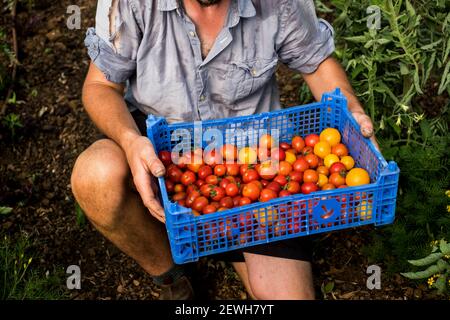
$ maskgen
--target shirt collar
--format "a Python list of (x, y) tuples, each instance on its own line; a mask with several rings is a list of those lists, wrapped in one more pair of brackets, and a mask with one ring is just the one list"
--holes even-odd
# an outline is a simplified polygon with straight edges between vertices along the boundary
[[(256, 15), (256, 10), (251, 0), (237, 0), (238, 2), (238, 13), (240, 17), (247, 18), (252, 17)], [(161, 11), (171, 11), (179, 8), (179, 4), (178, 0), (159, 0), (158, 3), (158, 9)]]

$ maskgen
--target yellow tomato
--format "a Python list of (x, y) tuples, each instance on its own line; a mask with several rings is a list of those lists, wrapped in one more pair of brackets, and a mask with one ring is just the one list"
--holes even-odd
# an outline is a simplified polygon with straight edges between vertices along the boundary
[(324, 159), (324, 165), (328, 168), (330, 168), (334, 163), (339, 162), (339, 158), (338, 156), (333, 154), (328, 154)]
[(257, 161), (257, 153), (255, 149), (250, 147), (244, 147), (239, 151), (239, 155), (238, 157), (239, 163), (244, 164), (255, 164)]
[(319, 174), (318, 186), (321, 188), (328, 183), (328, 178), (327, 176), (323, 174)]
[(267, 207), (267, 208), (259, 210), (253, 210), (253, 215), (254, 217), (258, 222), (260, 226), (264, 227), (267, 225), (271, 226), (274, 223), (278, 220), (278, 211), (272, 207)]
[(367, 171), (361, 168), (355, 168), (351, 170), (347, 173), (346, 180), (346, 185), (350, 186), (350, 187), (354, 186), (358, 186), (368, 184), (370, 183), (370, 177)]
[(371, 219), (373, 210), (372, 209), (373, 207), (371, 202), (369, 201), (364, 201), (361, 201), (359, 205), (356, 209), (357, 214), (360, 218), (362, 221)]
[(341, 135), (339, 131), (336, 129), (332, 128), (328, 128), (324, 130), (323, 130), (320, 135), (320, 141), (325, 141), (329, 143), (331, 147), (333, 147), (340, 143), (341, 139)]
[(345, 156), (341, 158), (340, 162), (343, 163), (346, 168), (347, 172), (348, 171), (354, 168), (355, 163), (354, 159), (350, 156)]
[(295, 155), (295, 154), (292, 153), (288, 151), (286, 151), (285, 154), (286, 154), (285, 161), (289, 162), (292, 165), (297, 159)]
[(331, 153), (331, 147), (329, 143), (325, 141), (319, 141), (314, 147), (314, 154), (323, 159), (328, 155)]

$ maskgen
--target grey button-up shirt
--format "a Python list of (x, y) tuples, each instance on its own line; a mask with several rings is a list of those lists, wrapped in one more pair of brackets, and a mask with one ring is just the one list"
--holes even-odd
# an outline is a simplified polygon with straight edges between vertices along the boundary
[(89, 28), (85, 41), (91, 59), (110, 81), (118, 83), (128, 83), (125, 98), (131, 110), (138, 109), (145, 113), (166, 117), (169, 123), (184, 121), (194, 121), (255, 114), (280, 108), (279, 95), (274, 72), (279, 61), (286, 63), (289, 67), (303, 73), (313, 73), (322, 61), (334, 52), (333, 29), (326, 21), (317, 18), (312, 0), (232, 0), (226, 22), (207, 57), (202, 59), (201, 46), (195, 26), (177, 0), (98, 0), (96, 28)]

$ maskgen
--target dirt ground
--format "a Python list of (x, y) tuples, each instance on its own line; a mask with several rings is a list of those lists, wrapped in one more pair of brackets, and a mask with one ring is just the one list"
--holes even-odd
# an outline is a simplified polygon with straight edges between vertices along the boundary
[[(83, 43), (86, 28), (93, 25), (96, 1), (79, 0), (75, 3), (82, 9), (82, 30), (69, 30), (66, 26), (66, 8), (74, 2), (65, 0), (60, 2), (36, 1), (36, 5), (30, 12), (25, 8), (19, 8), (17, 20), (20, 54), (19, 76), (16, 87), (18, 104), (8, 107), (8, 111), (20, 114), (23, 126), (17, 132), (14, 140), (7, 130), (0, 131), (0, 205), (14, 207), (14, 213), (0, 220), (0, 232), (16, 235), (20, 232), (28, 234), (34, 243), (33, 248), (38, 258), (34, 263), (34, 268), (53, 272), (73, 264), (80, 265), (82, 272), (82, 290), (69, 293), (72, 299), (156, 299), (159, 295), (159, 289), (151, 283), (150, 277), (138, 267), (136, 263), (120, 252), (89, 225), (81, 226), (76, 222), (75, 204), (70, 185), (70, 173), (76, 157), (95, 139), (96, 131), (83, 109), (80, 99), (80, 92), (89, 61)], [(318, 297), (323, 298), (320, 288), (323, 283), (334, 281), (334, 289), (327, 299), (406, 299), (423, 298), (427, 288), (411, 288), (399, 277), (382, 277), (382, 289), (370, 291), (366, 286), (368, 261), (361, 253), (361, 247), (368, 241), (366, 236), (371, 227), (320, 236), (315, 243), (314, 260), (315, 283)], [(194, 266), (197, 276), (195, 286), (199, 297), (205, 299), (247, 299), (247, 295), (235, 273), (228, 264), (210, 259), (203, 259)], [(302, 81), (282, 66), (278, 73), (283, 105), (298, 105), (298, 88)], [(0, 17), (0, 26), (6, 23), (6, 17)]]

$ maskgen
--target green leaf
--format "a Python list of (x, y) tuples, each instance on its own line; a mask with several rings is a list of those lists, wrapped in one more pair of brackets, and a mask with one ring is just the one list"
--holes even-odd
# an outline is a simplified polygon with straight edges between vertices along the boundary
[(447, 262), (442, 259), (440, 259), (437, 263), (437, 267), (439, 268), (440, 272), (443, 272), (449, 268), (450, 266)]
[(424, 119), (420, 122), (420, 126), (421, 130), (424, 140), (427, 140), (432, 137), (432, 131), (429, 123), (428, 120)]
[(83, 227), (86, 223), (86, 219), (85, 215), (83, 211), (77, 202), (75, 205), (76, 221), (78, 226)]
[(439, 88), (438, 93), (440, 96), (450, 85), (450, 60), (446, 65), (444, 72), (442, 76), (441, 81)]
[(415, 266), (426, 266), (434, 263), (443, 257), (443, 254), (441, 253), (433, 253), (428, 256), (422, 259), (414, 260), (408, 260), (409, 263)]
[(324, 285), (322, 285), (322, 290), (324, 294), (327, 294), (332, 292), (334, 288), (334, 282), (332, 281)]
[(0, 215), (6, 215), (10, 214), (13, 210), (14, 209), (10, 207), (6, 207), (0, 206)]
[(439, 277), (433, 285), (437, 290), (439, 294), (444, 294), (446, 291), (446, 285), (447, 279), (446, 275), (440, 275)]
[(444, 240), (441, 240), (440, 243), (440, 251), (441, 251), (443, 255), (450, 255), (450, 243), (448, 243)]
[(424, 271), (414, 272), (401, 273), (401, 275), (407, 278), (415, 280), (419, 279), (423, 279), (428, 278), (438, 273), (439, 273), (439, 269), (436, 265), (432, 265), (434, 266), (431, 266)]
[(411, 4), (409, 0), (406, 0), (405, 5), (406, 3), (406, 8), (408, 12), (410, 17), (412, 17), (416, 16), (416, 12), (414, 8)]

